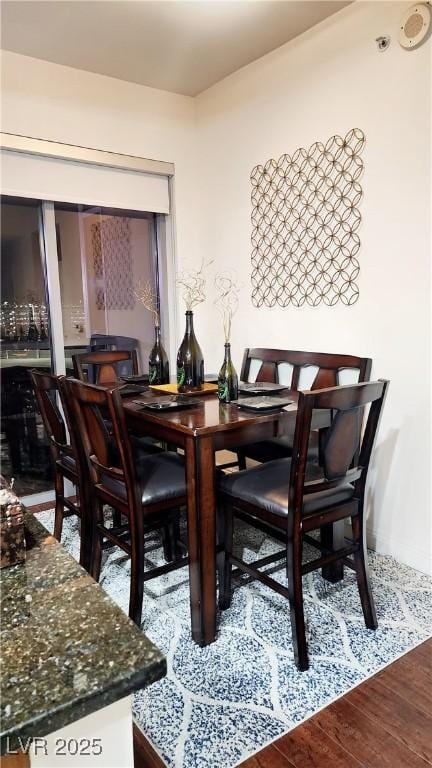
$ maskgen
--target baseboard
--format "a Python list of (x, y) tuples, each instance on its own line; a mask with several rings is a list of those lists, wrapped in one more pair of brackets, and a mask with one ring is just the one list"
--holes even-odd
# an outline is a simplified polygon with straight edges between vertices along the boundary
[(401, 541), (395, 538), (376, 533), (371, 528), (367, 527), (366, 529), (368, 546), (379, 553), (389, 555), (393, 557), (400, 562), (428, 575), (432, 575), (432, 557), (430, 549), (424, 549), (411, 544), (406, 541)]
[(44, 491), (44, 492), (27, 495), (20, 497), (21, 502), (27, 507), (31, 507), (41, 505), (50, 502), (51, 506), (54, 506), (55, 500), (55, 495), (54, 490)]
[[(401, 563), (409, 566), (427, 575), (432, 576), (432, 556), (431, 547), (429, 550), (414, 546), (404, 541), (403, 542), (395, 538), (376, 533), (373, 529), (368, 526), (366, 528), (367, 544), (368, 548), (380, 554), (391, 556)], [(351, 525), (349, 521), (345, 521), (345, 534), (348, 539), (351, 535)]]

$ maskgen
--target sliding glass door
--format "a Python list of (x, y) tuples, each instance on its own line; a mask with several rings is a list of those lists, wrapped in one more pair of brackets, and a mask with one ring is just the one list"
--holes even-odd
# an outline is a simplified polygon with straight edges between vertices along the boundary
[[(162, 340), (173, 364), (176, 352), (176, 303), (174, 299), (175, 267), (174, 215), (172, 209), (174, 164), (158, 160), (9, 134), (0, 136), (1, 149), (3, 284), (1, 300), (2, 415), (0, 448), (4, 475), (15, 476), (17, 491), (32, 503), (42, 502), (41, 492), (52, 492), (48, 452), (29, 383), (29, 369), (35, 367), (62, 374), (71, 372), (73, 355), (105, 340), (108, 347), (116, 339), (137, 349), (141, 372), (147, 372), (149, 352), (153, 344), (153, 324), (151, 314), (136, 298), (134, 289), (139, 281), (150, 284), (150, 290), (161, 293)], [(160, 244), (161, 259), (157, 259), (156, 242)]]
[(153, 320), (151, 314), (136, 297), (138, 285), (147, 285), (157, 297), (157, 260), (155, 251), (154, 218), (152, 214), (139, 214), (123, 211), (109, 212), (96, 208), (81, 209), (55, 205), (55, 218), (64, 345), (66, 371), (70, 373), (72, 355), (82, 349), (102, 343), (110, 337), (110, 343), (137, 349), (140, 372), (147, 373), (149, 354), (154, 342)]
[(1, 390), (1, 424), (0, 445), (2, 473), (9, 479), (14, 478), (16, 492), (23, 496), (45, 492), (53, 487), (49, 451), (40, 416), (38, 412), (29, 373), (32, 368), (42, 371), (51, 371), (52, 362), (45, 264), (42, 229), (41, 204), (31, 201), (7, 200), (1, 203), (1, 344), (0, 363), (2, 383)]
[(34, 399), (29, 372), (34, 369), (72, 374), (72, 356), (96, 346), (135, 348), (138, 354), (140, 372), (148, 373), (148, 357), (154, 342), (153, 316), (136, 297), (136, 288), (146, 284), (158, 298), (158, 262), (156, 248), (156, 217), (152, 214), (67, 204), (24, 201), (18, 198), (2, 199), (2, 249), (1, 346), (2, 391), (1, 449), (3, 474), (15, 478), (15, 489), (29, 504), (51, 499), (53, 487), (48, 446)]

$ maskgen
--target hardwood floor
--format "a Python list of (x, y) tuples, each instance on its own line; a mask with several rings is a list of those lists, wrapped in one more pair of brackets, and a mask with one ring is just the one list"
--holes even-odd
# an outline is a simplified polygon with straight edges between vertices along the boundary
[[(425, 768), (432, 765), (432, 640), (428, 640), (317, 714), (241, 764), (240, 768), (367, 768)], [(165, 766), (138, 728), (134, 725), (135, 768), (161, 768)]]
[(3, 756), (0, 759), (0, 764), (1, 768), (31, 768), (30, 764), (30, 760), (27, 754), (20, 753), (15, 755)]
[(134, 765), (134, 768), (165, 768), (165, 764), (160, 758), (138, 727), (134, 723), (133, 728)]

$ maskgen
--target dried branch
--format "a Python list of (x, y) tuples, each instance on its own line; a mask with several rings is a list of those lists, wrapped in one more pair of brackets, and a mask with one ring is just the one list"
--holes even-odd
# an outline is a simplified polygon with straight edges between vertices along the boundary
[(178, 273), (176, 281), (182, 290), (182, 295), (188, 311), (192, 311), (193, 308), (204, 301), (206, 297), (205, 292), (206, 278), (203, 271), (212, 264), (212, 260), (206, 263), (202, 261), (200, 268), (196, 269), (193, 268), (185, 269)]
[(153, 314), (155, 327), (160, 327), (159, 299), (156, 291), (152, 286), (149, 280), (145, 281), (146, 282), (138, 281), (134, 287), (134, 294), (138, 301), (149, 311)]
[(241, 286), (238, 282), (234, 273), (227, 271), (222, 273), (217, 274), (214, 281), (217, 294), (214, 303), (218, 310), (222, 316), (225, 340), (225, 343), (230, 343), (232, 319), (238, 309), (239, 303), (239, 294)]

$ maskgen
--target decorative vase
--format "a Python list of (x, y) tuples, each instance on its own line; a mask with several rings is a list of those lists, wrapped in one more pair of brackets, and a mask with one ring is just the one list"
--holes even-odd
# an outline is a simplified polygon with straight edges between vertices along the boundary
[(186, 328), (184, 337), (177, 354), (177, 388), (180, 393), (201, 390), (204, 379), (204, 362), (202, 352), (195, 336), (193, 325), (193, 311), (186, 311)]
[(231, 347), (230, 343), (225, 343), (225, 356), (224, 361), (218, 376), (218, 397), (221, 402), (228, 403), (238, 398), (238, 377), (231, 358)]
[(161, 335), (160, 326), (155, 326), (155, 343), (151, 351), (149, 358), (149, 381), (150, 385), (155, 384), (164, 384), (169, 383), (169, 364), (168, 357), (161, 343)]

